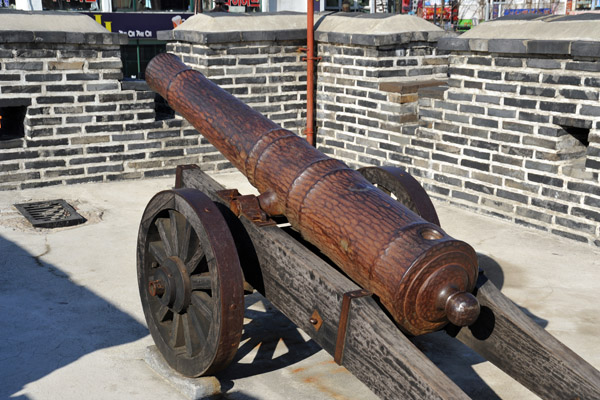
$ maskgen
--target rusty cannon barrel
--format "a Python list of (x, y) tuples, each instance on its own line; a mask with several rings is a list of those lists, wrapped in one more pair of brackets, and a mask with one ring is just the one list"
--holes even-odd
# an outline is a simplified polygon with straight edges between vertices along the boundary
[(150, 87), (166, 99), (170, 106), (184, 117), (238, 169), (261, 194), (258, 198), (261, 209), (270, 215), (285, 215), (292, 226), (307, 240), (316, 246), (360, 286), (374, 293), (404, 331), (415, 336), (437, 330), (450, 322), (458, 326), (468, 326), (478, 318), (479, 304), (471, 292), (474, 288), (478, 272), (477, 256), (471, 246), (449, 236), (436, 225), (426, 221), (370, 183), (358, 172), (320, 152), (300, 137), (269, 120), (211, 82), (200, 73), (188, 67), (172, 54), (160, 54), (149, 63), (146, 72), (146, 80)]

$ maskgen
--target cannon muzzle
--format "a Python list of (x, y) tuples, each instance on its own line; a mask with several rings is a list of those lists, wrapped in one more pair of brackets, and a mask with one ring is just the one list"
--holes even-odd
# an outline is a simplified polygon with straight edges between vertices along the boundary
[(478, 274), (477, 256), (471, 246), (449, 236), (438, 226), (426, 221), (370, 183), (358, 172), (318, 151), (296, 134), (282, 128), (249, 107), (170, 54), (160, 54), (150, 62), (146, 71), (146, 79), (150, 87), (166, 99), (171, 107), (182, 115), (236, 167), (242, 172), (261, 194), (258, 199), (262, 209), (269, 215), (285, 215), (292, 226), (307, 240), (316, 246), (353, 280), (365, 289), (374, 293), (404, 331), (416, 335), (438, 330), (449, 322), (462, 327), (473, 323), (479, 315), (479, 304), (472, 294)]

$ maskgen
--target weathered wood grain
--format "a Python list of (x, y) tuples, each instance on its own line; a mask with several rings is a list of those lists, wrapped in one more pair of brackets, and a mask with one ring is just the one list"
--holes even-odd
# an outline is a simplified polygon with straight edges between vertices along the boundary
[[(264, 294), (276, 307), (327, 351), (333, 355), (335, 350), (335, 343), (343, 293), (359, 289), (355, 284), (279, 227), (258, 227), (245, 219), (241, 219), (244, 228), (253, 244), (264, 284)], [(372, 297), (353, 300), (351, 308), (344, 354), (342, 364), (380, 397), (386, 399), (468, 399), (467, 395), (443, 373), (404, 336)], [(215, 201), (220, 201), (215, 192), (224, 188), (199, 170), (190, 169), (182, 172), (183, 186), (201, 190)], [(310, 320), (315, 309), (323, 319), (323, 324), (317, 332)]]
[(476, 323), (468, 328), (462, 328), (456, 338), (507, 373), (530, 390), (545, 399), (600, 399), (600, 372), (535, 323), (495, 287), (493, 283), (482, 276), (476, 296), (482, 308), (480, 316)]

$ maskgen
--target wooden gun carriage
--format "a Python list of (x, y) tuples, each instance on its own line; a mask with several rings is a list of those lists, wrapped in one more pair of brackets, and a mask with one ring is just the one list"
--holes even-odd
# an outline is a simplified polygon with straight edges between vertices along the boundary
[(235, 190), (226, 190), (194, 166), (178, 166), (175, 189), (158, 193), (148, 204), (141, 222), (138, 241), (138, 279), (144, 312), (154, 341), (168, 364), (187, 377), (214, 374), (232, 361), (241, 339), (244, 308), (244, 290), (256, 289), (381, 398), (469, 398), (407, 339), (407, 335), (420, 335), (444, 329), (543, 398), (600, 399), (600, 373), (533, 322), (495, 288), (478, 269), (476, 253), (468, 244), (448, 236), (440, 227), (435, 209), (422, 187), (406, 172), (393, 168), (364, 168), (358, 172), (314, 149), (296, 135), (269, 121), (169, 54), (155, 56), (146, 70), (147, 82), (238, 168), (259, 191), (260, 196), (242, 195)]

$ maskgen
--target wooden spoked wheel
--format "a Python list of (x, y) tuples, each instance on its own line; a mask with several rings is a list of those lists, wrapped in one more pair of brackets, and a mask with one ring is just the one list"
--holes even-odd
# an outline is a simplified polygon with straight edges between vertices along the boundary
[(424, 189), (414, 177), (401, 168), (389, 166), (383, 167), (365, 167), (358, 170), (367, 180), (417, 214), (427, 221), (440, 226), (438, 215), (430, 198)]
[(243, 275), (234, 241), (226, 222), (216, 205), (200, 191), (186, 188), (160, 192), (149, 203), (143, 215), (138, 237), (137, 260), (139, 290), (146, 320), (152, 336), (158, 348), (170, 366), (184, 375), (192, 377), (213, 374), (226, 367), (234, 357), (241, 339), (244, 309)]

